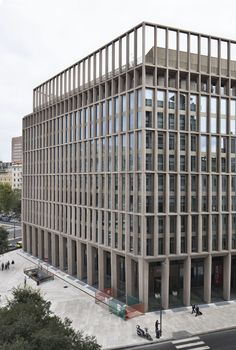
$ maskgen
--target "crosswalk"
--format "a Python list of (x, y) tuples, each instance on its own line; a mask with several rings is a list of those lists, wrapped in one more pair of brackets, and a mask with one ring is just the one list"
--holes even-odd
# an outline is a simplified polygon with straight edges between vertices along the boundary
[(210, 349), (210, 347), (206, 345), (204, 341), (203, 341), (197, 336), (195, 337), (193, 337), (179, 340), (173, 341), (172, 342), (172, 343), (175, 347), (178, 350), (205, 350)]

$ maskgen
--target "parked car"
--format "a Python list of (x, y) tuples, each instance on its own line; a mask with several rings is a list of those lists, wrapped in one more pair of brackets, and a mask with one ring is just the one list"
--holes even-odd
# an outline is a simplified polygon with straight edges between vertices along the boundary
[(15, 246), (17, 247), (15, 248), (22, 248), (22, 241), (18, 241)]
[(2, 216), (2, 221), (7, 222), (11, 221), (9, 220), (11, 219), (7, 216)]

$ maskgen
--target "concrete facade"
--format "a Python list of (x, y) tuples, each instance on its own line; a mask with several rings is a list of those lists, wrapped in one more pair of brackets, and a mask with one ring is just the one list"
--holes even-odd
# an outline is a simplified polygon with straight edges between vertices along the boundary
[(156, 309), (161, 303), (164, 308), (232, 298), (236, 295), (236, 42), (234, 41), (147, 23), (142, 23), (38, 87), (33, 92), (33, 113), (23, 119), (23, 238), (24, 250), (37, 256), (100, 289), (113, 288), (115, 296), (124, 301), (132, 297), (144, 303), (147, 310)]
[(11, 151), (12, 159), (12, 163), (15, 163), (22, 164), (23, 159), (22, 142), (22, 136), (18, 136), (20, 137), (13, 137), (12, 140), (12, 153)]

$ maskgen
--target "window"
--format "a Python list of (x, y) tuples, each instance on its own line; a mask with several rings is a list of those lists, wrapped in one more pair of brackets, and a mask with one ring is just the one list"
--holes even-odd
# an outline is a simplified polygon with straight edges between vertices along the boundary
[(207, 196), (202, 196), (202, 211), (206, 212), (207, 210), (208, 212), (208, 200)]
[(173, 129), (171, 130), (175, 129), (175, 115), (173, 113), (169, 113), (169, 129)]
[(184, 150), (183, 151), (185, 150), (185, 143), (186, 139), (185, 134), (181, 134), (180, 137), (180, 150)]
[(175, 102), (176, 98), (175, 93), (169, 92), (168, 95), (168, 105), (169, 109), (175, 109)]
[(197, 117), (195, 115), (191, 115), (190, 118), (190, 127), (191, 131), (197, 131)]
[(158, 196), (158, 212), (164, 212), (164, 197), (162, 196)]
[(169, 180), (169, 188), (170, 192), (175, 192), (175, 175), (170, 175)]
[(190, 98), (190, 111), (192, 111), (196, 112), (196, 96), (195, 95), (191, 95)]
[(184, 94), (180, 94), (179, 99), (179, 109), (181, 110), (185, 110), (186, 108), (186, 95)]
[(157, 91), (157, 107), (162, 108), (164, 108), (164, 92), (162, 91)]
[(185, 155), (180, 155), (180, 171), (186, 171), (186, 168)]
[(170, 196), (169, 199), (169, 211), (172, 212), (176, 212), (176, 196)]
[(158, 164), (158, 169), (159, 171), (163, 171), (164, 169), (164, 155), (162, 154), (158, 154), (158, 162), (157, 166)]
[(174, 155), (169, 155), (169, 170), (171, 171), (175, 171), (175, 159)]
[(207, 151), (207, 136), (201, 136), (200, 139), (201, 151), (202, 153), (206, 153)]
[(185, 115), (181, 114), (180, 113), (179, 120), (179, 129), (181, 130), (185, 130)]
[(163, 129), (164, 127), (164, 119), (163, 112), (157, 112), (157, 128), (159, 128)]
[[(163, 192), (164, 190), (164, 175), (160, 175), (162, 174), (158, 175), (158, 190), (159, 192)], [(152, 185), (150, 189), (151, 191), (152, 187)]]
[(197, 150), (197, 139), (196, 135), (191, 135), (191, 150), (192, 152), (196, 152)]
[(171, 133), (169, 135), (169, 150), (174, 150), (176, 145), (175, 142), (175, 134)]
[(160, 133), (158, 133), (158, 149), (163, 150), (164, 148), (164, 135)]
[(186, 175), (181, 175), (180, 178), (180, 182), (181, 192), (185, 192), (186, 190)]
[(192, 175), (191, 178), (191, 190), (192, 192), (196, 192), (197, 190), (197, 179), (196, 175)]
[(153, 90), (151, 89), (146, 89), (145, 92), (145, 105), (148, 107), (152, 107), (153, 103)]

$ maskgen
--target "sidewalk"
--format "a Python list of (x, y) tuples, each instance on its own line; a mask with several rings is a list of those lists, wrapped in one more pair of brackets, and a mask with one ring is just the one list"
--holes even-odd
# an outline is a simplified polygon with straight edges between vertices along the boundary
[[(158, 342), (170, 339), (175, 339), (218, 330), (236, 327), (236, 301), (216, 303), (218, 304), (201, 305), (200, 309), (204, 315), (196, 317), (191, 314), (191, 307), (167, 310), (163, 311), (163, 334), (161, 340), (156, 340), (155, 336), (154, 325), (157, 318), (159, 318), (159, 312), (152, 312), (130, 320), (124, 321), (118, 317), (110, 313), (107, 307), (100, 304), (94, 304), (95, 289), (57, 269), (45, 263), (41, 264), (50, 271), (55, 274), (55, 280), (43, 283), (38, 288), (33, 280), (27, 278), (27, 284), (40, 289), (45, 299), (50, 300), (52, 304), (51, 309), (55, 313), (62, 318), (68, 317), (72, 320), (72, 324), (75, 329), (82, 330), (87, 334), (96, 336), (98, 343), (102, 345), (103, 349), (109, 349), (151, 343), (136, 336), (136, 324), (139, 324), (142, 328), (147, 327), (154, 340)], [(12, 288), (19, 285), (24, 286), (24, 276), (23, 269), (27, 267), (31, 267), (38, 264), (39, 260), (20, 250), (16, 250), (0, 256), (0, 263), (10, 261), (14, 258), (15, 264), (10, 266), (10, 270), (0, 271), (0, 307), (6, 303), (6, 297), (10, 298)]]

